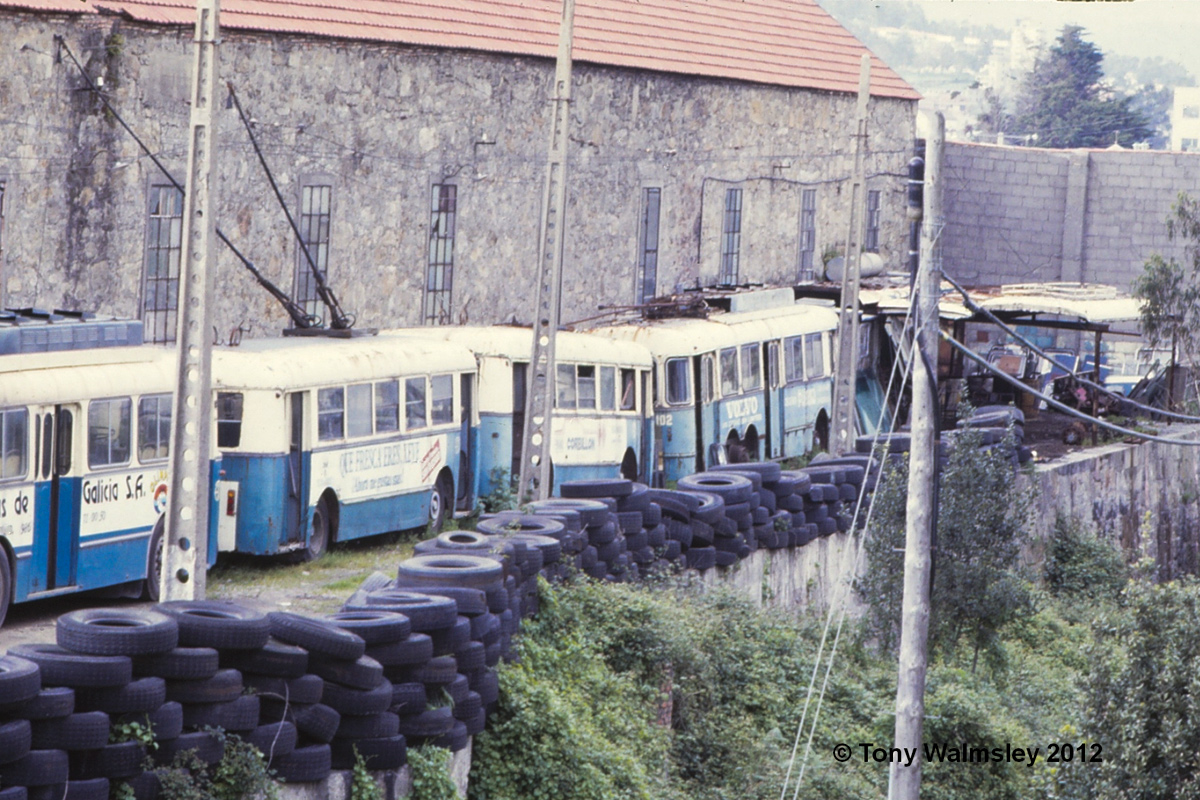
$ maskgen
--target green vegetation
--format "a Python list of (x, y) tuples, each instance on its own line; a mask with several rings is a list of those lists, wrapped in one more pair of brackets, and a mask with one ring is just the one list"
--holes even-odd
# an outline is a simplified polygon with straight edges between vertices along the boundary
[(448, 750), (430, 745), (424, 745), (409, 750), (408, 756), (412, 777), (412, 792), (410, 800), (458, 800), (457, 788), (449, 773), (449, 762), (451, 755)]
[(1144, 301), (1140, 320), (1144, 337), (1154, 346), (1177, 347), (1183, 363), (1197, 364), (1197, 333), (1200, 329), (1200, 201), (1181, 191), (1166, 221), (1169, 240), (1183, 244), (1185, 263), (1153, 253), (1145, 263), (1143, 273), (1134, 283), (1133, 295)]
[(349, 792), (349, 800), (383, 800), (384, 792), (369, 771), (366, 761), (355, 745), (354, 750), (355, 763), (351, 771), (351, 782)]
[[(279, 800), (279, 789), (262, 753), (254, 746), (235, 735), (219, 729), (208, 729), (209, 733), (224, 742), (224, 755), (217, 764), (209, 765), (198, 759), (194, 750), (177, 753), (170, 765), (157, 767), (148, 764), (146, 769), (153, 769), (161, 784), (160, 797), (166, 800)], [(113, 781), (113, 798), (124, 798), (131, 794), (129, 784)]]

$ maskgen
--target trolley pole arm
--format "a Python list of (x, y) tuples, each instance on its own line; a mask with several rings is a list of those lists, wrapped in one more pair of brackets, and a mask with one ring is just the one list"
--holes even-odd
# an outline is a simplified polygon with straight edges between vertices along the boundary
[(330, 327), (336, 330), (346, 330), (352, 328), (353, 322), (342, 310), (333, 292), (328, 286), (313, 258), (307, 244), (286, 203), (261, 150), (249, 120), (238, 99), (232, 82), (227, 82), (229, 94), (245, 128), (255, 153), (282, 210), (294, 234), (313, 275), (318, 295), (330, 312)]

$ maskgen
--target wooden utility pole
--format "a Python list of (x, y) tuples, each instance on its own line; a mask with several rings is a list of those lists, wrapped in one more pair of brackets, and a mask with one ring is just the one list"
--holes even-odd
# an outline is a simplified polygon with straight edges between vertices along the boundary
[(850, 210), (847, 233), (840, 298), (840, 312), (833, 413), (833, 433), (830, 443), (830, 452), (837, 454), (853, 452), (856, 432), (855, 405), (858, 349), (859, 291), (862, 245), (865, 232), (865, 152), (867, 144), (868, 105), (870, 93), (870, 56), (864, 52), (861, 61), (860, 81), (858, 95), (854, 166), (849, 201)]
[(539, 260), (535, 269), (538, 280), (537, 302), (533, 325), (533, 339), (527, 383), (521, 457), (517, 494), (522, 502), (528, 494), (533, 499), (545, 499), (551, 490), (550, 461), (551, 422), (555, 389), (555, 342), (561, 314), (561, 291), (565, 231), (565, 215), (571, 91), (574, 0), (564, 0), (557, 53), (551, 128), (539, 245)]
[(214, 282), (211, 260), (214, 228), (210, 191), (214, 144), (213, 101), (216, 88), (216, 49), (219, 33), (219, 0), (197, 0), (188, 166), (184, 197), (177, 328), (178, 372), (173, 408), (169, 482), (160, 591), (162, 600), (204, 599), (206, 585), (207, 545), (211, 499), (210, 480), (210, 435), (212, 410), (211, 371), (211, 310), (209, 304)]
[(938, 238), (943, 224), (941, 204), (941, 178), (944, 137), (944, 118), (939, 112), (933, 118), (933, 129), (927, 140), (924, 176), (924, 222), (921, 234), (917, 288), (916, 331), (918, 351), (913, 363), (910, 471), (906, 511), (906, 543), (894, 747), (915, 749), (918, 755), (909, 765), (894, 761), (890, 766), (888, 800), (916, 800), (919, 796), (930, 602), (931, 543), (935, 521), (935, 490), (938, 430), (937, 371), (939, 343), (938, 318), (941, 272)]

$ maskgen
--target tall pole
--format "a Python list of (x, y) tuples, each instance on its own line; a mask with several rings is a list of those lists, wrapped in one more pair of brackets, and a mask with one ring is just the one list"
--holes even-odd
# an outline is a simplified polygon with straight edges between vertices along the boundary
[(216, 49), (219, 32), (219, 0), (197, 0), (188, 168), (185, 186), (177, 328), (178, 374), (174, 398), (168, 500), (160, 596), (164, 600), (202, 599), (205, 594), (210, 494), (210, 435), (212, 408), (211, 373), (211, 313), (209, 302), (213, 290), (212, 247), (214, 228), (210, 191), (213, 150), (213, 101), (216, 88)]
[(865, 153), (867, 141), (868, 104), (870, 93), (870, 56), (864, 53), (861, 60), (860, 79), (858, 94), (854, 165), (849, 201), (850, 208), (840, 298), (840, 312), (833, 413), (833, 434), (829, 450), (836, 454), (854, 452), (854, 439), (856, 430), (855, 407), (859, 311), (858, 304), (862, 247), (865, 233)]
[(906, 513), (906, 545), (894, 747), (912, 749), (919, 754), (907, 766), (903, 761), (891, 764), (889, 778), (889, 800), (918, 800), (920, 786), (924, 697), (927, 666), (927, 645), (930, 609), (931, 543), (936, 518), (935, 499), (937, 424), (938, 303), (941, 278), (941, 266), (938, 240), (943, 222), (941, 203), (941, 178), (944, 137), (944, 117), (937, 112), (927, 144), (924, 177), (925, 218), (920, 241), (920, 261), (917, 278), (917, 322), (918, 354), (913, 363), (910, 468)]
[(521, 456), (517, 495), (522, 502), (528, 494), (534, 499), (546, 499), (551, 489), (550, 441), (555, 385), (555, 343), (561, 315), (560, 301), (563, 266), (567, 172), (567, 156), (571, 89), (574, 0), (564, 0), (557, 53), (551, 128), (539, 245), (537, 306), (533, 324), (533, 341), (528, 374)]

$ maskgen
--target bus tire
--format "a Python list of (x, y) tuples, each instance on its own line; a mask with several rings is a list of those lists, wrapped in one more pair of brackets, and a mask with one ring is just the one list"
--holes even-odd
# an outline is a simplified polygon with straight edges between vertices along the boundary
[(438, 534), (443, 529), (446, 519), (453, 514), (454, 494), (453, 484), (448, 471), (444, 470), (439, 475), (432, 490), (430, 500), (430, 525), (433, 532)]
[(161, 589), (161, 577), (164, 564), (163, 541), (164, 521), (161, 516), (156, 524), (151, 537), (147, 554), (147, 567), (141, 597), (152, 602), (159, 602)]
[(314, 509), (311, 520), (308, 539), (304, 548), (300, 552), (300, 559), (306, 562), (318, 559), (327, 551), (331, 538), (331, 523), (330, 510), (326, 497), (322, 496)]

